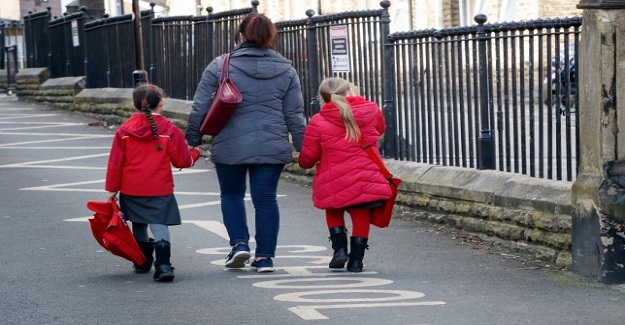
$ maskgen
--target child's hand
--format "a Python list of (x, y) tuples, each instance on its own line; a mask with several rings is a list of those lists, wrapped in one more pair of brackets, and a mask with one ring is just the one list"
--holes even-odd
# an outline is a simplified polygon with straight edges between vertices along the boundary
[(107, 202), (111, 202), (116, 199), (116, 196), (117, 192), (108, 192), (107, 195)]

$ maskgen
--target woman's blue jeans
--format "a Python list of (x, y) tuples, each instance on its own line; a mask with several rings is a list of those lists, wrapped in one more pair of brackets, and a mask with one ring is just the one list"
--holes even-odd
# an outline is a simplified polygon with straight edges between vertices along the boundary
[(221, 209), (224, 223), (230, 239), (228, 243), (232, 246), (239, 242), (248, 243), (250, 238), (244, 201), (246, 189), (246, 178), (249, 172), (250, 193), (255, 212), (255, 223), (256, 257), (274, 257), (277, 243), (280, 216), (277, 201), (277, 187), (284, 164), (235, 165), (215, 164), (216, 171), (220, 187), (221, 196)]

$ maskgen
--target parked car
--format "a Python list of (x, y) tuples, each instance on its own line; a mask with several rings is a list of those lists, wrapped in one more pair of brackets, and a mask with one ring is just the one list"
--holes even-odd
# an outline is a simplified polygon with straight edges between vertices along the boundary
[(550, 74), (543, 80), (543, 89), (544, 101), (546, 105), (550, 105), (560, 109), (561, 113), (571, 112), (571, 107), (576, 102), (578, 89), (578, 84), (576, 74), (575, 48), (573, 44), (569, 45), (568, 61), (564, 48), (558, 55), (554, 55), (549, 62)]

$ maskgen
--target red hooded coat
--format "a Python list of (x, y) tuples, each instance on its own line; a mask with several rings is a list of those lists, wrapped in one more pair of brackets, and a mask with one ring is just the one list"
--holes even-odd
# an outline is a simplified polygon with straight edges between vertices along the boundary
[[(305, 131), (302, 149), (299, 156), (299, 165), (303, 168), (311, 168), (316, 165), (316, 170), (313, 179), (313, 204), (319, 209), (341, 208), (353, 205), (386, 199), (392, 195), (389, 183), (383, 176), (378, 167), (358, 143), (345, 139), (346, 130), (338, 109), (333, 103), (326, 103), (318, 113), (312, 117)], [(382, 113), (376, 103), (368, 101), (360, 96), (346, 97), (351, 107), (354, 117), (360, 129), (365, 142), (373, 146), (378, 155), (377, 143), (386, 128)]]
[[(124, 123), (120, 127), (116, 133), (112, 145), (107, 170), (105, 190), (111, 192), (120, 192), (124, 194), (135, 196), (165, 196), (173, 193), (174, 187), (172, 165), (177, 168), (192, 167), (201, 154), (198, 150), (188, 150), (182, 131), (167, 119), (159, 114), (152, 114), (159, 134), (158, 140), (154, 138), (148, 118), (142, 113), (136, 112)], [(157, 150), (157, 141), (163, 150)]]

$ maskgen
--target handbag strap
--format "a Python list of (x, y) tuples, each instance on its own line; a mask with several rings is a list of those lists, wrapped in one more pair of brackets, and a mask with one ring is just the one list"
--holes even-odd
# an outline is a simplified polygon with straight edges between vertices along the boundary
[(381, 172), (386, 179), (389, 179), (393, 177), (393, 176), (384, 164), (379, 155), (377, 155), (370, 144), (366, 143), (362, 137), (359, 140), (359, 144), (363, 150), (365, 150), (374, 162), (379, 168)]
[[(220, 83), (229, 78), (229, 65), (230, 53), (229, 53), (225, 55), (220, 75), (219, 82)], [(224, 75), (225, 73), (225, 77)]]

